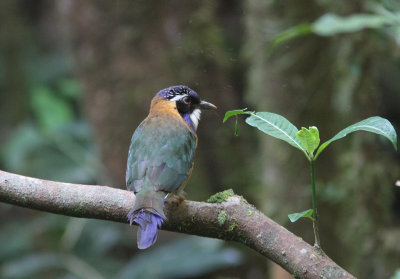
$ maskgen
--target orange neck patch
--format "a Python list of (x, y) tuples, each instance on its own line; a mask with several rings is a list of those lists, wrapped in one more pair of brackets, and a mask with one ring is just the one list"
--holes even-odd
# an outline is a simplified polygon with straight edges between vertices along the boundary
[(189, 125), (183, 118), (179, 112), (176, 106), (176, 102), (164, 100), (162, 97), (157, 97), (152, 99), (149, 116), (162, 115), (167, 115), (168, 117), (172, 117), (176, 118), (184, 124), (190, 130), (192, 134), (196, 135)]
[(165, 100), (161, 97), (157, 97), (152, 100), (150, 110), (150, 114), (153, 115), (166, 114), (170, 114), (168, 115), (182, 118), (181, 117), (177, 109), (176, 104), (175, 102)]

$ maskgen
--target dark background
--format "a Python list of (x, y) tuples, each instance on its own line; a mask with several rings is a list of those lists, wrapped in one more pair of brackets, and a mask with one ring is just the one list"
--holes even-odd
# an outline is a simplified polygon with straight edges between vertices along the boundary
[[(161, 89), (175, 84), (185, 84), (197, 91), (202, 98), (218, 105), (218, 112), (204, 112), (198, 131), (199, 142), (195, 160), (195, 168), (187, 189), (188, 199), (205, 200), (212, 194), (230, 188), (254, 204), (268, 216), (311, 243), (313, 239), (311, 222), (305, 219), (291, 225), (286, 215), (312, 207), (307, 161), (301, 152), (248, 126), (239, 118), (239, 137), (234, 137), (234, 121), (221, 122), (226, 111), (246, 107), (252, 110), (274, 112), (283, 115), (298, 127), (317, 125), (323, 142), (345, 127), (373, 115), (385, 116), (400, 132), (400, 4), (396, 1), (354, 0), (261, 1), (96, 1), (58, 0), (18, 1), (0, 0), (0, 169), (34, 177), (78, 183), (110, 185), (123, 189), (127, 154), (131, 134), (148, 112), (151, 98)], [(288, 278), (276, 266), (248, 248), (233, 243), (161, 231), (157, 244), (147, 252), (136, 249), (136, 228), (110, 222), (63, 217), (2, 204), (0, 208), (0, 278)], [(386, 139), (373, 134), (358, 132), (332, 144), (317, 160), (316, 171), (322, 246), (332, 259), (359, 278), (391, 278), (400, 267), (400, 188), (394, 185), (400, 177), (400, 156)], [(328, 12), (346, 16), (362, 13), (374, 14), (392, 21), (382, 26), (327, 36), (294, 32), (295, 38), (279, 44), (272, 50), (271, 43), (276, 35), (294, 26), (313, 22)]]

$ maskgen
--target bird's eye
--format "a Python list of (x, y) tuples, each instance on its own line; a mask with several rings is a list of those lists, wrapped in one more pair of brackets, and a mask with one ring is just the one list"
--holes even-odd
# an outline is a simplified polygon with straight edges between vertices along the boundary
[(190, 102), (190, 97), (187, 96), (183, 98), (182, 101), (187, 105), (189, 105), (191, 101)]

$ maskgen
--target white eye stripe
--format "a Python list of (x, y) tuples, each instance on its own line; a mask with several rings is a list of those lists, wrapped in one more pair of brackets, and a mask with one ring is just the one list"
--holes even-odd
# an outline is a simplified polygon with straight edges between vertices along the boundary
[(177, 101), (181, 99), (186, 96), (188, 95), (177, 95), (171, 99), (168, 100), (173, 101)]

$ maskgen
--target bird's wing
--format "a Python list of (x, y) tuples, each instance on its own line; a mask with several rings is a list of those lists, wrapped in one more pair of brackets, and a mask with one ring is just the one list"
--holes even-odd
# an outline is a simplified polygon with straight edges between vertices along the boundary
[(136, 192), (140, 191), (143, 187), (153, 187), (157, 191), (171, 192), (176, 190), (185, 182), (191, 167), (196, 144), (196, 139), (187, 126), (176, 118), (162, 119), (156, 116), (145, 119), (133, 134), (129, 151), (127, 166), (126, 179), (128, 189)]

